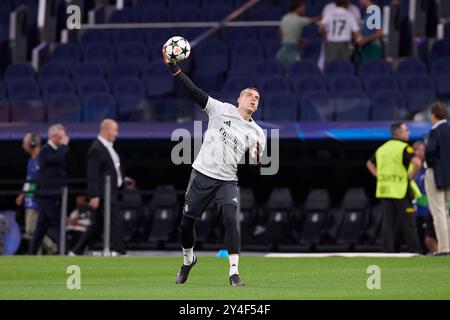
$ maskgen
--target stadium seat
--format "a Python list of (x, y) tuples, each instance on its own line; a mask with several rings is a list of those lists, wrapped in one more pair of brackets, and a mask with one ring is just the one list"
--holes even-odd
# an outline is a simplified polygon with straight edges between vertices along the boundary
[(135, 66), (140, 67), (147, 64), (149, 60), (149, 54), (146, 47), (143, 42), (130, 42), (119, 46), (117, 50), (118, 63), (127, 63)]
[(167, 0), (168, 6), (172, 9), (178, 7), (188, 7), (188, 8), (192, 6), (199, 7), (201, 4), (201, 0), (192, 0), (187, 3), (185, 0)]
[(109, 18), (109, 23), (135, 23), (139, 22), (137, 10), (133, 8), (123, 8), (125, 9), (116, 10), (113, 12)]
[(334, 102), (330, 95), (326, 92), (322, 91), (315, 91), (317, 92), (310, 93), (301, 98), (300, 113), (300, 121), (315, 121), (319, 122), (332, 121), (334, 120), (335, 107)]
[(29, 99), (25, 98), (23, 99), (10, 99), (10, 106), (11, 122), (36, 122), (40, 123), (45, 121), (45, 107), (40, 98), (36, 99)]
[(44, 99), (48, 101), (53, 97), (55, 96), (64, 95), (71, 95), (75, 94), (75, 89), (71, 81), (67, 79), (56, 79), (47, 82), (41, 83), (42, 90)]
[(324, 189), (314, 189), (309, 192), (305, 201), (302, 214), (303, 218), (301, 230), (299, 238), (299, 243), (303, 245), (309, 245), (307, 246), (317, 245), (321, 240), (324, 229), (325, 228), (331, 205), (328, 191)]
[(7, 92), (5, 86), (4, 87), (3, 83), (0, 82), (0, 99), (5, 99), (7, 95)]
[(359, 91), (348, 91), (338, 95), (335, 99), (336, 114), (335, 115), (335, 121), (368, 121), (370, 117), (371, 104), (369, 98), (363, 93)]
[(270, 60), (272, 59), (276, 59), (276, 56), (278, 51), (281, 46), (280, 41), (278, 40), (273, 40), (269, 39), (269, 40), (262, 42), (264, 51), (265, 58)]
[(250, 13), (250, 15), (251, 19), (259, 21), (277, 21), (281, 20), (283, 13), (280, 8), (276, 7), (278, 6), (266, 5), (262, 4), (257, 8)]
[(400, 86), (403, 92), (407, 98), (409, 111), (414, 113), (425, 110), (429, 105), (436, 97), (436, 91), (434, 83), (431, 78), (427, 75), (414, 75), (410, 76), (405, 76), (399, 79), (400, 81)]
[(400, 59), (395, 69), (395, 73), (398, 79), (409, 76), (414, 75), (420, 75), (427, 74), (427, 69), (425, 64), (422, 60), (415, 58), (402, 58), (404, 59)]
[(222, 88), (222, 94), (232, 97), (238, 97), (240, 93), (244, 88), (251, 87), (256, 87), (255, 79), (253, 78), (238, 76), (236, 77), (231, 77), (227, 79)]
[(39, 79), (40, 83), (42, 83), (57, 79), (68, 79), (69, 77), (69, 73), (67, 69), (64, 64), (51, 62), (46, 64), (40, 69), (39, 74)]
[(431, 74), (436, 86), (437, 94), (438, 98), (442, 99), (446, 99), (450, 98), (450, 57), (446, 58), (440, 59), (435, 62), (432, 67)]
[(12, 81), (6, 83), (8, 91), (8, 95), (10, 99), (15, 100), (19, 99), (24, 100), (40, 99), (40, 92), (39, 87), (35, 80), (31, 79), (20, 79)]
[(229, 53), (228, 46), (222, 41), (215, 39), (209, 39), (200, 43), (197, 50), (194, 51), (194, 57), (197, 64), (199, 66), (198, 71), (202, 73), (216, 75), (219, 73), (226, 71), (229, 65)]
[(344, 60), (332, 60), (334, 61), (327, 62), (324, 69), (324, 76), (329, 77), (337, 76), (346, 75), (352, 76), (355, 75), (355, 69), (353, 65), (350, 61)]
[(106, 93), (104, 94), (100, 93), (96, 94), (92, 93), (92, 94), (82, 99), (81, 113), (81, 117), (83, 122), (99, 122), (107, 118), (116, 119), (116, 105), (113, 97)]
[(26, 63), (15, 63), (17, 64), (12, 64), (8, 65), (5, 71), (4, 78), (4, 82), (9, 82), (21, 79), (34, 79), (35, 74), (34, 70), (30, 64)]
[(319, 40), (322, 38), (320, 33), (319, 28), (317, 24), (310, 24), (303, 27), (301, 35), (301, 37), (306, 39), (309, 40)]
[(147, 95), (150, 97), (156, 97), (166, 95), (172, 93), (174, 89), (174, 79), (170, 75), (170, 73), (166, 65), (161, 61), (153, 62), (146, 66), (143, 72), (143, 77), (146, 88)]
[(105, 80), (99, 79), (87, 79), (83, 81), (78, 85), (78, 92), (81, 98), (83, 98), (87, 97), (91, 95), (105, 94), (109, 94), (109, 87)]
[(260, 77), (260, 79), (258, 82), (258, 88), (261, 92), (261, 94), (265, 94), (277, 92), (290, 92), (290, 81), (286, 78), (283, 76), (269, 76), (267, 77)]
[(440, 59), (445, 58), (450, 58), (450, 39), (446, 38), (448, 39), (439, 40), (435, 42), (430, 52), (429, 57), (430, 65), (432, 65), (437, 61)]
[(264, 96), (265, 103), (264, 112), (264, 119), (268, 121), (295, 121), (297, 118), (297, 112), (298, 110), (296, 98), (293, 94), (284, 92), (279, 92), (275, 93), (270, 93)]
[(80, 83), (88, 79), (98, 79), (103, 80), (104, 78), (104, 72), (102, 66), (99, 65), (94, 63), (83, 63), (85, 64), (80, 64), (75, 67), (73, 71), (73, 78), (75, 82), (76, 83)]
[(223, 78), (224, 78), (222, 74), (215, 74), (203, 73), (203, 70), (199, 70), (197, 69), (194, 73), (192, 77), (193, 82), (199, 87), (203, 89), (204, 91), (208, 92), (215, 91), (219, 91), (222, 86), (223, 82)]
[(215, 201), (211, 201), (208, 206), (203, 213), (201, 219), (198, 220), (195, 227), (196, 231), (196, 246), (198, 242), (198, 244), (202, 249), (211, 248), (213, 244), (217, 244), (217, 243), (221, 245), (223, 237), (222, 236), (222, 224), (221, 220), (222, 216), (220, 215)]
[(383, 215), (382, 208), (380, 204), (378, 204), (370, 210), (370, 219), (366, 229), (364, 233), (364, 239), (362, 243), (355, 246), (355, 250), (361, 252), (378, 252), (382, 250), (382, 225)]
[(145, 233), (146, 237), (149, 242), (166, 242), (173, 239), (176, 235), (177, 218), (179, 212), (179, 208), (176, 191), (172, 186), (161, 186), (157, 188), (154, 196), (150, 202), (148, 208), (148, 213), (145, 219)]
[(123, 239), (127, 244), (137, 239), (139, 235), (139, 228), (142, 221), (144, 210), (142, 200), (141, 192), (136, 188), (130, 189), (125, 188), (119, 207), (120, 212), (120, 216), (122, 219), (122, 225)]
[(47, 121), (50, 123), (59, 123), (76, 122), (80, 121), (80, 112), (81, 112), (79, 100), (76, 95), (72, 94), (64, 94), (60, 95), (55, 95), (51, 96), (47, 102), (47, 108), (48, 114)]
[(319, 76), (320, 72), (316, 64), (315, 64), (308, 60), (302, 60), (296, 62), (292, 64), (289, 68), (288, 74), (291, 79), (302, 77), (309, 75), (314, 76)]
[(275, 245), (285, 243), (293, 243), (291, 223), (294, 213), (294, 205), (291, 193), (288, 188), (274, 188), (267, 201), (262, 208), (261, 212), (263, 219), (267, 221), (266, 226), (266, 232), (258, 237), (261, 243), (266, 243), (271, 245)]
[(255, 228), (258, 211), (257, 205), (253, 191), (249, 188), (240, 188), (240, 209), (238, 213), (238, 217), (241, 225), (241, 232), (243, 248), (247, 244), (251, 243), (255, 243), (253, 236), (253, 232)]
[(8, 102), (4, 98), (0, 98), (0, 123), (5, 123), (10, 121), (10, 110)]
[(381, 75), (368, 76), (363, 78), (362, 77), (363, 82), (367, 95), (371, 97), (384, 90), (395, 90), (399, 87), (398, 86), (397, 82), (393, 76), (385, 74)]
[(170, 13), (167, 9), (163, 8), (146, 8), (140, 12), (140, 22), (170, 22), (171, 18)]
[(94, 44), (98, 43), (109, 44), (110, 40), (110, 35), (108, 30), (100, 29), (91, 29), (93, 30), (88, 30), (84, 32), (81, 36), (81, 44), (84, 46), (90, 44)]
[(279, 34), (279, 29), (276, 27), (260, 27), (258, 31), (259, 39), (262, 41), (275, 40), (279, 41), (279, 37), (278, 32)]
[(376, 121), (387, 121), (398, 120), (403, 119), (406, 115), (407, 106), (405, 99), (403, 95), (400, 91), (396, 90), (384, 90), (375, 94), (371, 97), (372, 101), (372, 111), (371, 120)]
[(145, 90), (138, 78), (129, 78), (125, 79), (121, 79), (116, 82), (113, 88), (113, 94), (116, 100), (117, 108), (118, 115), (120, 119), (127, 119), (133, 111), (134, 111), (142, 104), (145, 99)]
[(83, 55), (85, 63), (92, 63), (101, 65), (102, 67), (106, 69), (114, 63), (115, 57), (113, 48), (109, 44), (101, 43), (96, 43), (83, 46)]
[(334, 94), (346, 91), (353, 91), (362, 90), (361, 83), (359, 79), (355, 76), (347, 75), (336, 75), (338, 76), (328, 77), (326, 78), (331, 92)]
[(327, 87), (325, 81), (319, 76), (307, 75), (305, 76), (300, 76), (298, 77), (293, 79), (293, 88), (298, 97), (302, 97), (306, 94), (318, 91), (326, 91)]
[(263, 60), (265, 61), (261, 61), (255, 65), (252, 71), (253, 76), (257, 77), (278, 76), (283, 76), (283, 68), (281, 64), (278, 61), (274, 60)]
[(322, 41), (320, 40), (311, 40), (304, 44), (302, 46), (302, 55), (303, 59), (311, 61), (315, 63), (317, 63), (318, 59), (319, 59), (322, 46)]
[(358, 72), (359, 76), (363, 81), (365, 77), (369, 77), (380, 74), (390, 74), (391, 70), (389, 65), (385, 60), (381, 59), (370, 59), (372, 60), (367, 60), (362, 63), (360, 67)]
[(199, 8), (195, 6), (191, 5), (181, 5), (183, 6), (178, 6), (171, 9), (173, 16), (175, 22), (192, 22), (205, 21), (206, 19), (204, 12)]
[(119, 63), (121, 62), (114, 64), (108, 71), (108, 78), (112, 88), (114, 87), (114, 85), (118, 80), (126, 78), (138, 78), (139, 76), (139, 70), (138, 66), (132, 64), (126, 63)]
[(144, 35), (142, 31), (143, 30), (135, 29), (113, 29), (115, 30), (111, 30), (111, 34), (113, 43), (115, 46), (119, 46), (124, 44), (126, 43), (133, 42), (137, 41), (140, 42), (144, 41)]
[[(257, 38), (256, 30), (252, 28), (244, 27), (241, 28), (237, 27), (230, 27), (223, 30), (223, 32), (222, 37), (227, 44), (230, 48), (234, 48), (237, 44), (243, 41), (250, 40), (256, 40)], [(259, 48), (260, 46), (260, 42), (258, 42), (257, 47)], [(254, 44), (249, 44), (250, 47)]]
[(72, 66), (77, 65), (80, 63), (81, 57), (80, 51), (77, 45), (67, 43), (65, 44), (58, 44), (55, 48), (51, 56), (51, 61), (63, 64), (67, 66)]
[(159, 47), (159, 51), (158, 54), (153, 56), (153, 58), (160, 59), (161, 55), (161, 50), (164, 43), (173, 35), (175, 31), (170, 29), (149, 29), (144, 31), (145, 39), (147, 46), (153, 55), (154, 49), (154, 48)]
[(137, 2), (137, 6), (138, 8), (151, 9), (157, 9), (166, 8), (166, 0), (154, 0), (150, 1), (146, 0), (138, 0)]
[(208, 5), (206, 9), (207, 15), (207, 20), (210, 21), (221, 21), (225, 19), (233, 10), (231, 5), (229, 4), (223, 3), (219, 5), (214, 5), (212, 4)]

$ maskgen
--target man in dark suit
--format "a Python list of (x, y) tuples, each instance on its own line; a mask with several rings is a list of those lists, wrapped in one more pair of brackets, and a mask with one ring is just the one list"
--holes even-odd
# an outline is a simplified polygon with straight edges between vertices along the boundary
[(62, 187), (66, 185), (66, 176), (65, 159), (68, 149), (69, 138), (64, 127), (60, 124), (54, 124), (48, 130), (48, 141), (41, 149), (39, 157), (39, 162), (38, 185), (36, 192), (36, 198), (39, 210), (38, 221), (29, 252), (31, 254), (37, 254), (43, 239), (50, 230), (57, 231), (52, 235), (49, 234), (53, 241), (59, 243), (60, 215), (61, 197)]
[(133, 180), (127, 177), (124, 177), (119, 157), (113, 146), (113, 144), (119, 134), (118, 125), (114, 120), (106, 119), (101, 122), (100, 129), (100, 133), (89, 149), (88, 154), (87, 172), (89, 205), (96, 211), (93, 215), (91, 225), (75, 246), (70, 255), (82, 254), (86, 248), (98, 234), (103, 226), (103, 222), (105, 186), (106, 176), (111, 176), (111, 243), (112, 255), (119, 255), (125, 253), (125, 247), (123, 242), (122, 229), (122, 221), (118, 206), (118, 190), (121, 189), (124, 183), (130, 184), (134, 184)]
[(448, 116), (448, 108), (444, 103), (438, 102), (431, 105), (431, 121), (433, 126), (430, 132), (426, 148), (426, 154), (425, 158), (427, 167), (425, 181), (425, 186), (428, 197), (430, 210), (433, 218), (438, 244), (438, 255), (450, 255), (450, 219), (447, 204), (450, 200), (450, 127), (447, 122)]

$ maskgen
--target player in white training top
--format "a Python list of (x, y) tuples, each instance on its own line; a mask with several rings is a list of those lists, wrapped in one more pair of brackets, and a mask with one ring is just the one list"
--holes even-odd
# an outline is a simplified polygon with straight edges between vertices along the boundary
[(194, 85), (190, 79), (181, 70), (177, 65), (166, 61), (164, 51), (163, 53), (164, 61), (168, 66), (176, 80), (182, 84), (191, 96), (209, 116), (208, 126), (201, 149), (192, 166), (193, 168), (185, 196), (181, 226), (181, 236), (184, 261), (177, 275), (176, 284), (182, 284), (186, 282), (190, 271), (197, 262), (197, 258), (193, 252), (195, 241), (195, 224), (200, 218), (211, 201), (215, 200), (222, 216), (226, 235), (226, 243), (229, 254), (229, 285), (238, 286), (244, 285), (239, 276), (238, 267), (241, 240), (237, 212), (239, 198), (237, 184), (237, 166), (245, 159), (246, 151), (248, 151), (251, 164), (259, 168), (260, 164), (259, 159), (263, 152), (266, 142), (266, 138), (263, 131), (250, 116), (257, 111), (260, 97), (258, 89), (249, 87), (241, 91), (237, 100), (238, 106), (216, 100)]

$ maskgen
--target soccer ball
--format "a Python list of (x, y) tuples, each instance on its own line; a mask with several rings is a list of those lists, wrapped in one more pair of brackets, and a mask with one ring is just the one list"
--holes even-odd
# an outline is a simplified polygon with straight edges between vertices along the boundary
[(174, 36), (169, 39), (163, 46), (165, 50), (165, 57), (167, 61), (174, 63), (181, 62), (189, 57), (191, 48), (189, 42), (184, 38), (180, 36)]

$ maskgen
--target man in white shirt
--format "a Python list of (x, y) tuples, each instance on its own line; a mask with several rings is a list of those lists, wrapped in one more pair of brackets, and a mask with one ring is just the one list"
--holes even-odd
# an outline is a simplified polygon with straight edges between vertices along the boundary
[(168, 66), (173, 75), (208, 115), (209, 119), (208, 126), (200, 151), (192, 166), (193, 168), (185, 196), (185, 203), (183, 207), (183, 215), (181, 223), (181, 237), (183, 256), (183, 263), (177, 275), (176, 284), (182, 284), (186, 282), (190, 271), (197, 262), (197, 258), (193, 252), (195, 241), (195, 223), (201, 218), (203, 213), (211, 201), (215, 200), (222, 216), (225, 227), (226, 243), (229, 254), (229, 283), (233, 286), (240, 286), (244, 285), (239, 276), (238, 267), (240, 248), (240, 233), (237, 215), (237, 209), (239, 198), (237, 184), (237, 166), (248, 150), (250, 155), (250, 163), (259, 167), (259, 159), (263, 152), (266, 142), (266, 138), (262, 129), (251, 117), (258, 107), (260, 96), (256, 88), (244, 88), (237, 99), (238, 107), (214, 99), (192, 83), (176, 64), (166, 60), (166, 56), (163, 48), (164, 61)]
[(326, 10), (324, 15), (320, 23), (320, 29), (326, 35), (325, 54), (326, 62), (338, 59), (345, 60), (349, 60), (351, 56), (351, 48), (352, 38), (354, 37), (358, 39), (360, 38), (360, 27), (359, 23), (352, 14), (348, 11), (346, 7), (348, 4), (347, 0), (334, 0), (335, 7)]

